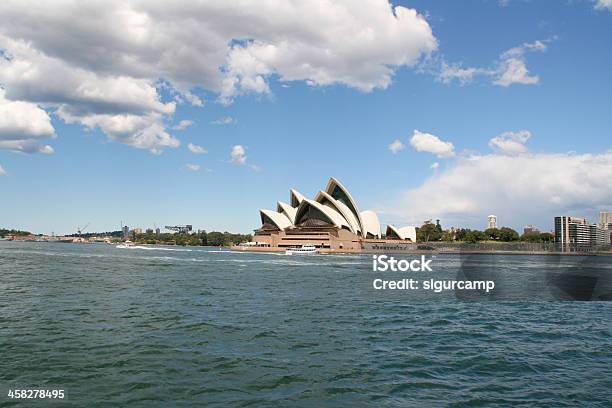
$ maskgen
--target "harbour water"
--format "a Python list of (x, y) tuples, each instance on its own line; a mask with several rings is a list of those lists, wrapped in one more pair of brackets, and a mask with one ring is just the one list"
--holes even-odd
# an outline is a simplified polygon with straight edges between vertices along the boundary
[[(124, 407), (275, 406), (321, 407), (492, 406), (612, 406), (612, 302), (561, 302), (544, 277), (553, 269), (564, 268), (565, 259), (525, 255), (470, 256), (467, 260), (455, 254), (434, 258), (435, 275), (455, 278), (463, 270), (490, 276), (498, 282), (498, 294), (463, 295), (457, 292), (379, 291), (372, 289), (371, 255), (290, 257), (280, 254), (235, 253), (220, 249), (175, 247), (120, 249), (107, 245), (0, 242), (0, 406)], [(22, 401), (7, 398), (8, 389), (64, 389), (64, 400)], [(611, 259), (601, 258), (589, 268), (612, 275)]]

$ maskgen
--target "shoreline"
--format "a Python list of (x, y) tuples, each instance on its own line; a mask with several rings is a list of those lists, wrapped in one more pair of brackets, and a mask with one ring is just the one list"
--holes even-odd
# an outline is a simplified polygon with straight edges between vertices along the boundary
[[(534, 255), (553, 256), (557, 255), (566, 256), (608, 256), (612, 257), (612, 252), (599, 251), (587, 252), (571, 252), (549, 251), (510, 250), (472, 249), (442, 250), (423, 250), (387, 251), (374, 251), (368, 250), (354, 251), (341, 251), (330, 249), (319, 249), (319, 254), (324, 255), (335, 255), (358, 254), (370, 255), (371, 254), (396, 254), (417, 255), (438, 254), (442, 255), (463, 254), (498, 255)], [(233, 246), (229, 250), (236, 252), (267, 253), (284, 253), (286, 248), (255, 247)]]
[[(417, 249), (395, 250), (388, 251), (378, 250), (346, 250), (340, 251), (336, 249), (319, 249), (319, 255), (372, 255), (377, 254), (430, 255), (451, 255), (455, 254), (478, 255), (531, 255), (554, 256), (604, 256), (612, 257), (612, 251), (571, 252), (551, 251), (515, 250), (481, 249), (471, 249), (467, 248), (455, 249), (433, 249), (429, 250)], [(170, 244), (137, 244), (138, 246), (151, 247), (205, 248), (224, 249), (230, 252), (273, 254), (284, 253), (287, 248), (271, 247), (249, 247), (237, 245), (229, 246), (176, 245)], [(40, 241), (20, 240), (0, 240), (4, 242), (37, 243), (62, 244), (72, 244), (80, 246), (86, 244), (100, 244), (106, 246), (113, 246), (115, 245), (102, 242), (85, 242)]]

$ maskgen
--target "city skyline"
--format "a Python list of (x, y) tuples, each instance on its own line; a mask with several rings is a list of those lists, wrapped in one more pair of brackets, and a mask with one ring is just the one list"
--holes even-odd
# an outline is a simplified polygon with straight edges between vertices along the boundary
[[(612, 22), (612, 3), (586, 0), (574, 2), (474, 1), (469, 3), (412, 1), (368, 1), (358, 10), (349, 3), (321, 1), (288, 6), (283, 13), (270, 13), (271, 3), (238, 9), (187, 2), (160, 13), (153, 3), (109, 2), (81, 7), (58, 3), (36, 8), (25, 2), (4, 2), (0, 11), (6, 17), (0, 24), (0, 226), (44, 233), (72, 233), (89, 222), (93, 231), (120, 230), (120, 223), (145, 228), (188, 223), (199, 229), (249, 233), (259, 226), (255, 211), (276, 206), (268, 197), (284, 197), (287, 185), (311, 197), (330, 176), (340, 178), (364, 207), (377, 211), (382, 224), (419, 226), (425, 219), (440, 219), (443, 225), (484, 230), (489, 213), (498, 216), (498, 225), (520, 230), (531, 223), (543, 231), (553, 230), (554, 217), (569, 214), (597, 223), (599, 211), (612, 209), (612, 144), (612, 124), (609, 120)], [(94, 16), (108, 25), (81, 24)], [(211, 18), (222, 21), (222, 29)]]

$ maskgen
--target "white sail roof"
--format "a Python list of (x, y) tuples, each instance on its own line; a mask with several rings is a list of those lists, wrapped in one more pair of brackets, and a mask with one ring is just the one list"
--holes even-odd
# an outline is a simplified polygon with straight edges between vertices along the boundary
[(287, 217), (283, 214), (271, 210), (261, 209), (260, 213), (262, 224), (265, 224), (265, 217), (275, 225), (278, 229), (283, 230), (293, 225), (292, 224)]
[(290, 189), (290, 203), (292, 207), (297, 208), (305, 198), (301, 193), (294, 189)]
[(380, 238), (381, 234), (380, 229), (380, 224), (377, 216), (375, 212), (370, 210), (368, 210), (361, 212), (361, 216), (363, 229), (362, 232), (364, 237), (367, 237), (368, 233), (372, 235), (377, 238)]
[(360, 234), (361, 232), (361, 228), (357, 219), (351, 211), (345, 204), (340, 201), (335, 199), (327, 193), (323, 191), (320, 191), (315, 198), (315, 201), (325, 205), (328, 204), (335, 210), (343, 216), (348, 223), (353, 233)]
[(353, 214), (357, 221), (359, 226), (358, 231), (359, 229), (362, 233), (365, 238), (365, 228), (363, 224), (363, 220), (359, 211), (357, 204), (348, 191), (335, 177), (331, 177), (328, 182), (325, 192), (327, 193), (335, 199), (343, 203)]
[(284, 202), (280, 201), (277, 204), (277, 212), (283, 214), (288, 218), (292, 225), (293, 225), (295, 221), (295, 217), (297, 210), (297, 208), (295, 208)]
[(412, 226), (407, 226), (399, 228), (392, 225), (388, 225), (386, 233), (387, 237), (393, 235), (402, 240), (410, 240), (415, 243), (417, 239), (416, 234), (416, 227)]
[(304, 217), (309, 206), (313, 207), (321, 213), (325, 217), (327, 222), (340, 228), (344, 226), (350, 229), (351, 227), (341, 214), (335, 210), (327, 206), (325, 206), (313, 200), (308, 199), (304, 199), (298, 208), (295, 220), (296, 225), (304, 221), (301, 219)]

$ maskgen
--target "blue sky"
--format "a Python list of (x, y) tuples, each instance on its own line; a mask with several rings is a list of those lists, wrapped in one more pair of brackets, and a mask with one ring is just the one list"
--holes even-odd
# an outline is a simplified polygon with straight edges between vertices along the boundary
[[(44, 139), (53, 154), (8, 148), (0, 150), (0, 192), (0, 226), (20, 228), (43, 233), (69, 233), (86, 223), (95, 231), (119, 229), (120, 223), (143, 227), (190, 223), (199, 229), (248, 232), (259, 226), (258, 208), (275, 209), (277, 200), (287, 201), (291, 186), (311, 197), (334, 175), (348, 187), (362, 209), (376, 210), (382, 223), (417, 224), (428, 218), (440, 218), (444, 226), (484, 227), (488, 213), (497, 213), (501, 223), (518, 229), (529, 223), (550, 230), (553, 216), (568, 212), (595, 220), (596, 211), (612, 207), (610, 148), (612, 137), (612, 11), (591, 1), (510, 1), (503, 3), (492, 1), (405, 1), (392, 4), (419, 11), (437, 42), (435, 50), (423, 40), (417, 57), (392, 69), (392, 83), (369, 90), (357, 84), (365, 77), (378, 84), (376, 73), (336, 70), (333, 83), (303, 74), (288, 61), (274, 60), (273, 72), (260, 74), (264, 81), (233, 90), (229, 101), (219, 98), (223, 91), (201, 71), (193, 74), (202, 81), (185, 80), (183, 72), (167, 74), (167, 69), (136, 74), (122, 66), (107, 67), (104, 54), (86, 62), (70, 57), (71, 46), (62, 47), (62, 33), (45, 42), (32, 33), (0, 23), (0, 49), (15, 57), (1, 66), (0, 83), (6, 90), (6, 101), (24, 101), (48, 113), (55, 135)], [(20, 88), (26, 70), (15, 65), (19, 59), (19, 41), (30, 42), (31, 50), (23, 51), (23, 59), (46, 55), (90, 71), (101, 77), (126, 75), (153, 83), (162, 104), (178, 101), (172, 113), (160, 113), (167, 134), (181, 145), (164, 145), (160, 155), (135, 146), (129, 135), (114, 136), (109, 125), (92, 122), (98, 104), (81, 116), (79, 102), (38, 98)], [(382, 56), (378, 45), (346, 56), (349, 66), (379, 59), (382, 65), (395, 61), (394, 48)], [(509, 84), (497, 84), (512, 58), (523, 64), (529, 73)], [(56, 10), (29, 14), (14, 3), (11, 11), (25, 21), (57, 20)], [(272, 26), (267, 38), (284, 37), (287, 25)], [(234, 145), (243, 146), (246, 160), (232, 160), (230, 154)], [(416, 150), (415, 129), (427, 137), (421, 151)], [(435, 142), (452, 143), (452, 151), (440, 155)], [(448, 75), (466, 74), (465, 81), (443, 79), (444, 66)], [(189, 142), (208, 150), (196, 155), (188, 149)], [(387, 147), (397, 139), (404, 148), (394, 153)], [(182, 119), (194, 122), (183, 130), (173, 129)], [(214, 123), (223, 117), (232, 117), (232, 124)], [(76, 82), (87, 81), (85, 74), (73, 74)], [(170, 81), (171, 89), (160, 86), (160, 79)], [(506, 143), (491, 147), (493, 137)], [(192, 104), (186, 101), (194, 96), (203, 102)], [(391, 32), (388, 42), (399, 41)], [(64, 106), (71, 114), (57, 113)], [(199, 57), (189, 55), (186, 62)]]

